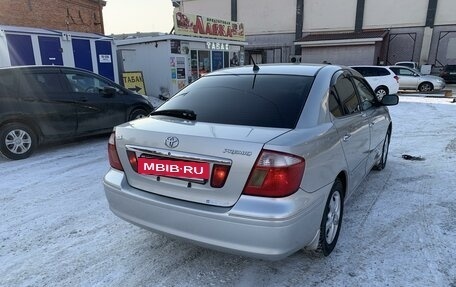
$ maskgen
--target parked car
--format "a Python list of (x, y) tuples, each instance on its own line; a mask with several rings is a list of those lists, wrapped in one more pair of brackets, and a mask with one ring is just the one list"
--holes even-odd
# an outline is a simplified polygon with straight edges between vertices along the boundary
[(393, 65), (398, 66), (402, 66), (411, 68), (417, 70), (421, 69), (420, 68), (419, 64), (417, 62), (409, 61), (400, 61), (402, 62), (397, 62)]
[(440, 74), (440, 78), (441, 76), (445, 81), (447, 83), (452, 83), (456, 82), (456, 65), (445, 65), (443, 69)]
[(99, 75), (80, 69), (58, 66), (25, 66), (21, 67), (0, 68), (0, 152), (6, 157), (13, 160), (26, 158), (30, 156), (38, 144), (49, 141), (110, 132), (114, 126), (130, 120), (148, 115), (153, 109), (152, 104), (141, 95), (134, 93)]
[(104, 187), (110, 208), (117, 216), (146, 229), (191, 241), (203, 246), (233, 253), (267, 259), (280, 259), (304, 247), (320, 250), (322, 254), (329, 255), (336, 245), (342, 222), (344, 203), (352, 194), (372, 168), (382, 169), (386, 164), (392, 129), (392, 122), (386, 106), (399, 103), (397, 95), (386, 95), (380, 102), (369, 85), (359, 73), (349, 68), (332, 65), (305, 65), (283, 64), (279, 65), (249, 66), (219, 70), (202, 77), (182, 90), (146, 118), (117, 126), (109, 139), (108, 150), (111, 168), (104, 177)]
[(399, 89), (404, 90), (418, 90), (421, 92), (426, 92), (434, 90), (439, 90), (445, 88), (445, 81), (441, 77), (429, 75), (423, 75), (418, 71), (414, 69), (406, 67), (400, 66), (388, 66), (399, 78)]
[(394, 72), (387, 67), (379, 66), (371, 66), (364, 65), (360, 66), (350, 66), (357, 71), (365, 78), (372, 88), (376, 94), (380, 99), (384, 96), (390, 94), (395, 94), (398, 92), (399, 86), (398, 78)]

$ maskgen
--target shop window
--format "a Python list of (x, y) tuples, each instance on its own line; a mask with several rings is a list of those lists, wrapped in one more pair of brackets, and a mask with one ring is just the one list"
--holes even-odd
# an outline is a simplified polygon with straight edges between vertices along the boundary
[(211, 72), (211, 67), (210, 62), (211, 64), (210, 57), (210, 52), (208, 51), (198, 51), (198, 70), (199, 74), (198, 76), (200, 77), (210, 72)]
[(212, 54), (212, 71), (213, 71), (224, 68), (223, 67), (223, 52), (219, 51), (213, 51)]
[(198, 74), (198, 62), (197, 51), (192, 50), (191, 53), (191, 72), (192, 82), (198, 79), (199, 75)]

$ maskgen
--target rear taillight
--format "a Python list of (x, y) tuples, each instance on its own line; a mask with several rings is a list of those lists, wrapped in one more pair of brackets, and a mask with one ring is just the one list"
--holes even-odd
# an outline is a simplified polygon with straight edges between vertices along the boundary
[(123, 171), (123, 168), (120, 161), (116, 148), (115, 137), (115, 133), (113, 132), (110, 137), (108, 143), (108, 151), (109, 161), (112, 168)]
[(305, 160), (302, 158), (294, 155), (266, 150), (263, 150), (250, 174), (249, 178), (242, 194), (257, 196), (272, 197), (284, 197), (295, 193), (299, 188), (303, 175), (305, 167)]
[(394, 79), (395, 79), (398, 84), (399, 82), (399, 78), (396, 74), (394, 77)]

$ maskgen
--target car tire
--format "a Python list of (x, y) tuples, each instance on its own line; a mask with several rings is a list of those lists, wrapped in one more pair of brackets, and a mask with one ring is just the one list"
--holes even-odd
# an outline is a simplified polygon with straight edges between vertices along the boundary
[(344, 188), (341, 180), (337, 178), (334, 183), (332, 187), (326, 203), (320, 227), (320, 235), (319, 242), (317, 250), (325, 256), (328, 256), (332, 252), (336, 245), (340, 231), (343, 215), (343, 207), (344, 203), (343, 192)]
[(421, 92), (428, 92), (433, 90), (433, 85), (431, 83), (427, 82), (424, 82), (419, 85), (418, 90)]
[(133, 120), (146, 117), (149, 113), (146, 110), (142, 109), (136, 109), (132, 111), (129, 116), (129, 120)]
[(382, 153), (380, 160), (378, 164), (374, 166), (374, 169), (379, 171), (384, 169), (386, 165), (389, 151), (390, 138), (391, 134), (390, 130), (388, 130), (387, 135), (386, 133), (385, 139), (383, 144)]
[(375, 91), (375, 95), (376, 93), (377, 98), (382, 99), (384, 96), (389, 94), (389, 92), (387, 88), (382, 86), (380, 87), (378, 87)]
[(5, 125), (0, 128), (0, 150), (3, 155), (7, 158), (12, 160), (16, 160), (28, 158), (33, 152), (37, 145), (37, 138), (35, 132), (31, 128), (24, 124), (20, 123), (10, 123)]

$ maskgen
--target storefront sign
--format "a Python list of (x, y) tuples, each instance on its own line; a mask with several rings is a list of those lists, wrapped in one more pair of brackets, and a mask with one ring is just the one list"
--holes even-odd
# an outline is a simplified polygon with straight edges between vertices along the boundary
[(211, 50), (222, 50), (229, 51), (229, 44), (225, 43), (209, 42), (206, 43), (208, 49)]
[(177, 11), (174, 15), (174, 29), (176, 35), (184, 35), (206, 37), (230, 40), (245, 41), (244, 24), (239, 22), (235, 22), (206, 17), (198, 15), (186, 14)]
[(123, 83), (124, 87), (128, 89), (136, 92), (143, 95), (146, 95), (146, 91), (142, 73), (141, 71), (137, 71), (133, 72), (123, 72), (122, 75)]

